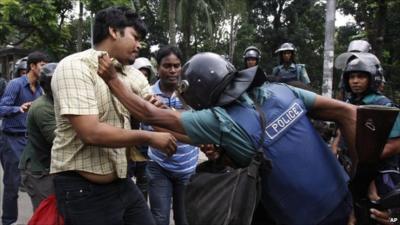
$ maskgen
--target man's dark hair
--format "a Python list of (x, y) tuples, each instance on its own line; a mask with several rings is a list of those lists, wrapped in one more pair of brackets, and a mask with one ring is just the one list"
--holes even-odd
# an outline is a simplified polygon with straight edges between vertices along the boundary
[(37, 51), (30, 53), (27, 57), (27, 72), (29, 72), (31, 68), (30, 67), (31, 63), (36, 64), (40, 62), (48, 62), (49, 60), (49, 59), (48, 55), (44, 53), (39, 51)]
[(180, 60), (181, 62), (183, 61), (182, 54), (182, 53), (179, 48), (178, 48), (175, 46), (168, 45), (161, 47), (161, 48), (158, 52), (156, 56), (156, 60), (158, 65), (160, 65), (162, 59), (167, 56), (171, 54), (173, 54), (177, 56)]
[(123, 29), (127, 27), (131, 27), (135, 29), (135, 30), (140, 36), (140, 38), (144, 38), (147, 33), (147, 29), (144, 23), (134, 11), (126, 7), (110, 7), (102, 10), (97, 13), (95, 17), (95, 21), (93, 31), (93, 44), (95, 45), (106, 39), (109, 34), (109, 27), (114, 28), (120, 31), (121, 35), (124, 35)]

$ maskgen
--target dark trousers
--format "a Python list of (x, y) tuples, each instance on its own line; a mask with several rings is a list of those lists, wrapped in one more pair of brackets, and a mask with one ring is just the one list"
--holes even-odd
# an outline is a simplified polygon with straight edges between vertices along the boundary
[(65, 225), (89, 225), (93, 224), (100, 225), (155, 225), (155, 222), (147, 205), (141, 193), (131, 179), (120, 179), (108, 184), (95, 184), (86, 180), (77, 173), (73, 172), (63, 172), (65, 173), (56, 174), (54, 178), (54, 183), (58, 209), (64, 217)]
[(25, 136), (17, 136), (7, 135), (3, 133), (0, 136), (0, 159), (2, 167), (4, 172), (3, 179), (4, 188), (3, 197), (3, 203), (2, 207), (3, 213), (1, 217), (3, 225), (8, 225), (13, 223), (17, 221), (18, 215), (18, 194), (20, 183), (20, 172), (18, 168), (20, 157), (21, 155), (27, 140)]
[(147, 176), (149, 184), (148, 187), (151, 210), (153, 214), (156, 221), (157, 225), (168, 225), (170, 221), (170, 217), (171, 201), (173, 206), (174, 220), (176, 225), (187, 225), (188, 223), (186, 217), (184, 205), (184, 190), (186, 185), (190, 178), (193, 173), (179, 174), (172, 172), (166, 170), (153, 161), (149, 161), (147, 167)]
[(136, 184), (139, 189), (142, 193), (145, 199), (146, 200), (147, 200), (148, 192), (148, 187), (147, 177), (146, 173), (147, 161), (142, 161), (138, 162), (134, 161), (130, 161), (132, 162), (128, 162), (128, 177), (135, 177)]

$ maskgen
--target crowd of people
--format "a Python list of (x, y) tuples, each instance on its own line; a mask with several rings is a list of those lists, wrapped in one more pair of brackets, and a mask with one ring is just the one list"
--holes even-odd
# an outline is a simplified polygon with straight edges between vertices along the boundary
[[(41, 202), (53, 193), (56, 197), (58, 209), (66, 224), (145, 224), (169, 225), (171, 208), (176, 225), (188, 224), (185, 212), (184, 196), (185, 188), (196, 170), (200, 149), (211, 161), (221, 156), (229, 159), (230, 166), (245, 168), (256, 153), (260, 140), (265, 137), (262, 147), (264, 159), (272, 162), (270, 173), (261, 173), (262, 195), (251, 224), (318, 224), (325, 225), (358, 224), (365, 219), (360, 207), (362, 200), (375, 201), (400, 188), (400, 116), (395, 122), (382, 152), (382, 157), (374, 171), (361, 169), (367, 166), (358, 160), (360, 151), (356, 149), (356, 114), (358, 105), (382, 105), (396, 108), (396, 104), (381, 93), (385, 80), (382, 66), (365, 40), (357, 40), (350, 43), (348, 51), (336, 57), (337, 67), (342, 70), (339, 100), (323, 97), (309, 90), (310, 81), (304, 64), (296, 63), (297, 50), (294, 44), (285, 42), (275, 52), (280, 62), (268, 76), (260, 67), (261, 51), (255, 46), (248, 46), (243, 52), (244, 70), (239, 70), (222, 56), (209, 52), (195, 54), (186, 62), (177, 46), (162, 46), (155, 56), (155, 65), (147, 58), (138, 56), (142, 40), (146, 37), (147, 29), (140, 16), (126, 7), (110, 7), (96, 13), (93, 29), (93, 48), (70, 55), (54, 64), (45, 53), (37, 51), (20, 60), (15, 68), (14, 78), (5, 84), (0, 101), (1, 134), (0, 139), (0, 158), (4, 173), (3, 213), (1, 219), (3, 225), (15, 224), (18, 216), (18, 190), (23, 189), (29, 194), (34, 209), (38, 208)], [(368, 208), (367, 217), (380, 224), (394, 224), (400, 217), (396, 217), (395, 210)], [(334, 121), (338, 128), (335, 138), (324, 140), (314, 127), (314, 120)], [(362, 194), (354, 188), (353, 177), (368, 177), (368, 186)]]

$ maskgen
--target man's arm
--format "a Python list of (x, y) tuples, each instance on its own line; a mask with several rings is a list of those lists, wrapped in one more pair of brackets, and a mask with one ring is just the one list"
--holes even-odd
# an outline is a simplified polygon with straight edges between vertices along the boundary
[(354, 171), (358, 162), (358, 158), (355, 146), (356, 138), (356, 111), (357, 107), (353, 105), (345, 103), (340, 101), (317, 95), (316, 99), (313, 106), (310, 110), (310, 115), (317, 119), (332, 121), (336, 122), (339, 125), (341, 132), (346, 139), (349, 150), (349, 154), (352, 161), (353, 167), (353, 171)]
[(64, 115), (70, 121), (72, 126), (77, 133), (78, 136), (85, 144), (117, 148), (143, 144), (152, 146), (152, 147), (165, 150), (168, 155), (170, 155), (174, 153), (176, 149), (176, 140), (170, 133), (144, 131), (140, 130), (130, 130), (118, 128), (99, 121), (97, 115)]
[(110, 88), (112, 92), (118, 99), (128, 110), (132, 115), (133, 117), (150, 125), (158, 126), (178, 133), (185, 134), (185, 132), (180, 120), (180, 112), (167, 109), (161, 109), (156, 107), (150, 103), (144, 100), (132, 92), (118, 77), (114, 67), (108, 55), (105, 55), (99, 58), (99, 64), (98, 73), (106, 82)]
[[(26, 112), (29, 108), (28, 106), (25, 112), (25, 108), (21, 108), (22, 106), (15, 106), (15, 102), (16, 98), (18, 95), (20, 90), (20, 86), (15, 81), (11, 81), (6, 87), (6, 88), (0, 102), (0, 117), (13, 116), (14, 116), (20, 113)], [(24, 106), (25, 104), (22, 105)]]

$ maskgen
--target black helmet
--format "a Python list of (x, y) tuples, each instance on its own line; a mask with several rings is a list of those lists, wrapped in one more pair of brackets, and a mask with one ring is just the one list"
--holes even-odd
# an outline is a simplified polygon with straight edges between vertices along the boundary
[(208, 108), (215, 106), (222, 106), (230, 103), (236, 99), (249, 88), (252, 83), (255, 76), (259, 71), (257, 66), (238, 72), (232, 64), (224, 59), (220, 55), (210, 52), (200, 53), (193, 56), (182, 68), (182, 72), (180, 84), (178, 88), (178, 92), (183, 99), (188, 105), (197, 110)]
[(253, 46), (250, 46), (246, 48), (243, 54), (243, 58), (246, 60), (248, 58), (253, 58), (257, 59), (257, 62), (261, 57), (261, 53), (259, 49), (257, 47)]
[(354, 40), (350, 42), (348, 47), (347, 52), (364, 52), (366, 53), (371, 51), (371, 47), (370, 43), (364, 40)]
[(383, 81), (383, 69), (378, 61), (374, 60), (377, 58), (369, 55), (375, 55), (368, 53), (363, 54), (356, 54), (351, 57), (348, 62), (343, 72), (344, 87), (346, 92), (351, 92), (349, 84), (349, 74), (353, 72), (363, 72), (369, 75), (370, 85), (369, 90), (376, 91), (378, 87)]
[(40, 73), (39, 80), (40, 85), (43, 89), (46, 94), (47, 95), (52, 96), (51, 84), (51, 80), (55, 70), (58, 63), (48, 63), (43, 66)]
[(295, 48), (294, 44), (287, 42), (285, 43), (283, 43), (275, 52), (275, 53), (279, 53), (285, 51), (292, 51), (293, 53), (297, 51), (296, 46)]

